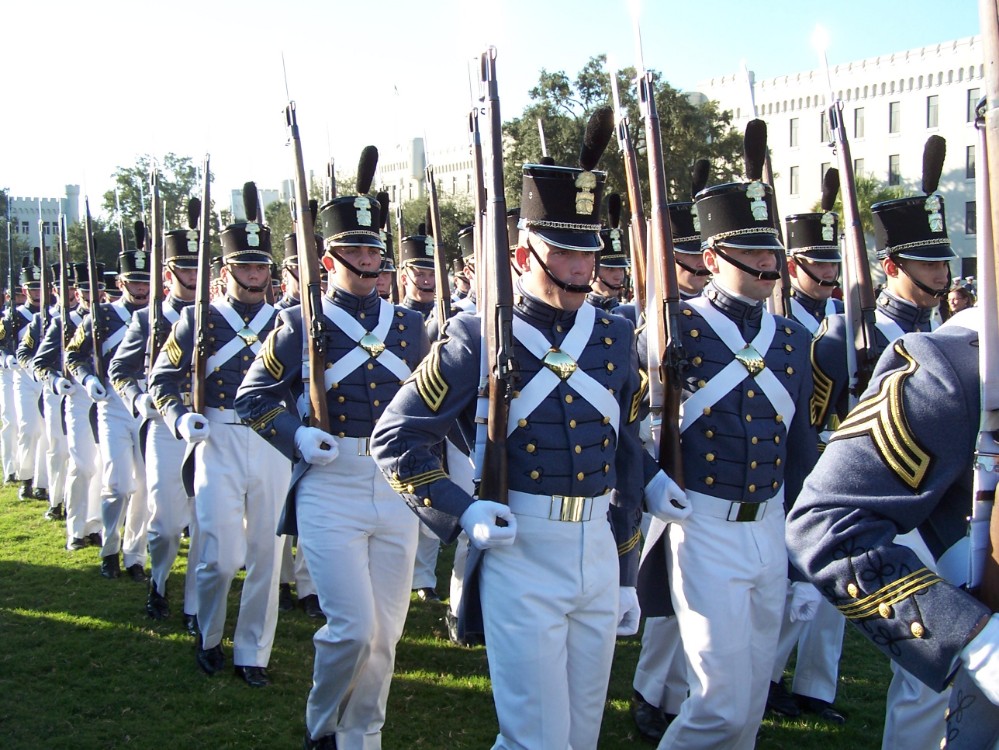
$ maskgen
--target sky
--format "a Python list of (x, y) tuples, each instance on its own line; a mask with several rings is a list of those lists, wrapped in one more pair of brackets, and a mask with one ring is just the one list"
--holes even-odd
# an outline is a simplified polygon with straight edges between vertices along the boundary
[(806, 0), (702, 0), (679, 3), (674, 0), (387, 0), (367, 4), (342, 0), (100, 0), (50, 0), (46, 3), (10, 2), (3, 11), (6, 94), (0, 116), (0, 184), (16, 196), (60, 197), (66, 184), (76, 184), (98, 204), (117, 166), (132, 166), (138, 156), (174, 153), (200, 162), (210, 153), (216, 196), (254, 179), (260, 188), (276, 188), (294, 172), (283, 112), (289, 96), (296, 101), (306, 169), (322, 175), (331, 156), (342, 176), (352, 174), (363, 146), (377, 145), (384, 164), (398, 155), (399, 144), (424, 136), (429, 151), (467, 143), (467, 116), (470, 106), (469, 63), (490, 45), (496, 47), (501, 116), (510, 120), (523, 110), (541, 69), (575, 75), (590, 58), (605, 52), (619, 69), (637, 63), (634, 16), (637, 10), (646, 67), (662, 72), (671, 85), (691, 92), (705, 79), (737, 72), (743, 63), (761, 79), (819, 67), (811, 39), (817, 23), (827, 29), (830, 66), (978, 34), (978, 12), (975, 0), (840, 0), (835, 3)]

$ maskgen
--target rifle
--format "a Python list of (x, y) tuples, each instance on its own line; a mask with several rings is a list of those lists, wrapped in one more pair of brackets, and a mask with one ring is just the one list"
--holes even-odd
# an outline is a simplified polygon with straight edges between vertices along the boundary
[(325, 193), (324, 200), (327, 202), (332, 200), (336, 197), (337, 189), (335, 177), (335, 167), (333, 158), (330, 158), (327, 167), (327, 187)]
[(539, 134), (542, 157), (549, 157), (548, 153), (543, 121), (541, 118), (537, 118), (537, 122)]
[(645, 70), (642, 52), (640, 31), (636, 20), (635, 29), (639, 62), (638, 78), (639, 104), (644, 117), (649, 170), (650, 198), (649, 255), (655, 294), (649, 305), (650, 346), (648, 367), (650, 400), (653, 422), (659, 421), (658, 464), (680, 487), (684, 486), (681, 448), (679, 411), (682, 391), (682, 374), (686, 361), (681, 338), (680, 315), (680, 298), (676, 273), (672, 232), (668, 214), (661, 129), (655, 98), (653, 74)]
[(89, 198), (85, 196), (85, 219), (84, 230), (90, 294), (90, 312), (92, 327), (92, 341), (94, 364), (94, 374), (103, 385), (106, 378), (106, 365), (102, 348), (102, 343), (104, 334), (103, 317), (103, 312), (100, 301), (100, 284), (102, 280), (98, 274), (97, 269), (96, 250), (89, 207)]
[(620, 103), (616, 71), (609, 68), (616, 128), (618, 141), (624, 161), (629, 206), (631, 214), (630, 224), (632, 277), (637, 319), (645, 312), (647, 301), (647, 229), (641, 190), (636, 152), (632, 142), (629, 127), (629, 120)]
[(6, 196), (6, 228), (8, 260), (8, 291), (9, 295), (8, 312), (12, 315), (16, 307), (15, 301), (16, 297), (17, 276), (13, 261), (13, 241), (10, 211), (10, 198), (9, 193)]
[(49, 302), (51, 292), (50, 269), (47, 263), (44, 235), (44, 223), (42, 217), (41, 201), (39, 200), (38, 208), (39, 214), (38, 224), (39, 238), (39, 252), (40, 286), (41, 291), (39, 312), (41, 324), (41, 334), (43, 336), (48, 324)]
[(867, 250), (858, 205), (853, 162), (845, 125), (842, 118), (843, 102), (834, 97), (826, 54), (823, 48), (821, 55), (829, 89), (829, 123), (838, 164), (842, 192), (843, 220), (842, 224), (846, 248), (846, 257), (844, 265), (844, 303), (852, 344), (848, 349), (849, 359), (855, 366), (850, 369), (850, 392), (854, 403), (867, 387), (881, 353), (877, 339), (875, 319), (876, 303)]
[(159, 193), (159, 177), (155, 166), (150, 172), (151, 206), (151, 239), (152, 243), (150, 261), (151, 267), (148, 324), (149, 328), (147, 348), (147, 372), (151, 372), (164, 339), (161, 333), (163, 322), (162, 306), (164, 297), (163, 278), (164, 253), (162, 208)]
[(434, 239), (434, 261), (436, 288), (435, 301), (435, 312), (438, 322), (438, 331), (442, 331), (445, 323), (451, 316), (451, 309), (446, 259), (442, 242), (443, 232), (435, 179), (432, 165), (428, 165), (425, 170), (429, 193), (430, 233)]
[(120, 252), (124, 253), (129, 249), (128, 246), (120, 203), (119, 191), (116, 187), (114, 192), (120, 243)]
[(202, 178), (202, 192), (198, 263), (198, 270), (194, 308), (195, 336), (195, 346), (192, 358), (192, 404), (193, 412), (204, 415), (206, 406), (206, 383), (208, 352), (208, 322), (210, 311), (211, 267), (210, 216), (211, 207), (210, 188), (210, 156), (206, 154), (204, 162)]
[(479, 492), (479, 497), (506, 504), (508, 500), (508, 461), (506, 443), (508, 415), (515, 377), (515, 365), (513, 357), (513, 290), (510, 263), (503, 175), (502, 125), (496, 74), (496, 48), (490, 47), (480, 56), (480, 83), (485, 89), (486, 110), (489, 116), (491, 181), (486, 209), (483, 236), (487, 244), (484, 303), (481, 307), (488, 369), (487, 391), (489, 404)]
[(475, 186), (474, 200), (475, 208), (475, 217), (473, 234), (474, 250), (474, 256), (476, 267), (476, 299), (481, 300), (485, 298), (485, 286), (484, 272), (477, 269), (485, 269), (485, 249), (484, 220), (486, 208), (486, 195), (481, 138), (479, 125), (480, 107), (474, 103), (469, 116), (470, 146)]
[(295, 182), (297, 215), (295, 228), (298, 259), (303, 330), (308, 332), (310, 425), (326, 432), (330, 431), (324, 376), (326, 362), (325, 353), (326, 338), (322, 312), (322, 292), (318, 258), (316, 257), (314, 220), (310, 210), (304, 166), (304, 160), (297, 122), (295, 103), (289, 99), (285, 114), (295, 165)]
[(65, 217), (61, 212), (59, 216), (57, 243), (59, 268), (59, 291), (58, 304), (61, 323), (61, 354), (62, 360), (61, 375), (69, 380), (71, 376), (65, 362), (66, 347), (71, 337), (69, 333), (69, 315), (70, 311), (68, 270), (69, 258), (67, 243), (67, 230)]

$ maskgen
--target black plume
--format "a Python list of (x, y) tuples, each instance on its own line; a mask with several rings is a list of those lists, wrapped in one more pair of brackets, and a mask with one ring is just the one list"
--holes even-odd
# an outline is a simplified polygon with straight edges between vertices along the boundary
[(540, 160), (539, 159), (539, 164), (547, 166), (551, 166), (555, 165), (555, 159), (551, 156), (542, 156)]
[(594, 169), (607, 146), (614, 130), (614, 115), (611, 107), (606, 106), (599, 108), (593, 112), (587, 125), (579, 158), (581, 168), (588, 171)]
[[(432, 218), (431, 209), (428, 205), (425, 216), (425, 226), (428, 231), (425, 234), (432, 236), (433, 234), (433, 223)], [(420, 233), (423, 234), (423, 232)]]
[(317, 217), (318, 213), (318, 200), (314, 199), (309, 199), (308, 206), (312, 221), (313, 227), (315, 227)]
[(140, 220), (134, 222), (133, 227), (136, 245), (136, 249), (142, 249), (145, 247), (146, 229), (144, 222)]
[(359, 195), (367, 194), (371, 187), (378, 161), (378, 151), (375, 146), (369, 145), (363, 149), (359, 160), (356, 184), (356, 190)]
[(757, 181), (762, 179), (767, 150), (767, 127), (765, 121), (758, 119), (753, 119), (747, 125), (744, 138), (744, 154), (746, 178), (750, 181)]
[(192, 229), (196, 229), (199, 223), (201, 211), (201, 202), (199, 198), (195, 197), (189, 200), (187, 206), (188, 226)]
[(377, 194), (377, 198), (380, 208), (379, 227), (382, 229), (387, 231), (387, 227), (389, 215), (389, 205), (390, 201), (388, 192), (382, 191)]
[(621, 197), (619, 193), (610, 193), (607, 199), (608, 223), (610, 228), (618, 228), (620, 224), (622, 205)]
[(928, 195), (936, 191), (941, 176), (946, 153), (946, 142), (943, 137), (936, 135), (931, 135), (925, 144), (923, 156), (922, 188), (924, 193)]
[(258, 195), (256, 186), (254, 182), (246, 182), (243, 187), (243, 201), (247, 222), (259, 223), (259, 216)]
[(840, 189), (840, 179), (838, 169), (831, 167), (826, 172), (823, 178), (823, 185), (821, 203), (821, 211), (826, 212), (831, 211), (834, 205)]
[(426, 232), (427, 226), (425, 223), (420, 223), (418, 226), (416, 236), (426, 236)]
[(693, 166), (691, 175), (692, 179), (691, 190), (691, 200), (698, 193), (706, 187), (710, 173), (710, 160), (701, 158), (697, 160)]

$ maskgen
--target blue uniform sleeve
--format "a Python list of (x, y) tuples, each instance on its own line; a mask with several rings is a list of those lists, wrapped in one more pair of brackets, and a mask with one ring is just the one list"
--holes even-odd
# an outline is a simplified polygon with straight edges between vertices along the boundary
[(63, 322), (60, 317), (54, 315), (40, 342), (31, 364), (39, 380), (46, 380), (52, 373), (61, 374), (62, 366), (61, 356), (62, 352), (62, 330)]
[(16, 351), (16, 358), (18, 362), (25, 371), (33, 375), (32, 361), (38, 345), (42, 337), (41, 322), (41, 313), (35, 313), (32, 319), (27, 326), (27, 330), (18, 345)]
[(66, 360), (68, 369), (81, 384), (87, 376), (94, 374), (93, 355), (93, 315), (87, 315), (72, 337), (66, 347)]
[(138, 416), (134, 407), (135, 399), (143, 392), (138, 381), (145, 379), (146, 359), (148, 339), (148, 307), (139, 310), (133, 315), (123, 338), (116, 350), (108, 366), (108, 377), (110, 382), (134, 416)]
[(184, 404), (183, 395), (191, 378), (191, 364), (195, 344), (194, 333), (194, 307), (188, 307), (181, 311), (180, 319), (176, 322), (158, 355), (148, 380), (148, 391), (158, 411), (163, 415), (165, 422), (176, 434), (175, 427), (177, 420), (189, 411)]

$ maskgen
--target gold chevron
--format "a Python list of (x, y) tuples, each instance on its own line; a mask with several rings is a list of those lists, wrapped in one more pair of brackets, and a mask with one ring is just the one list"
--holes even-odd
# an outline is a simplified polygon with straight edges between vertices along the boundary
[(864, 619), (879, 614), (879, 608), (883, 605), (892, 606), (921, 591), (943, 581), (936, 574), (924, 567), (885, 586), (864, 598), (848, 604), (836, 605), (847, 619)]
[(820, 428), (824, 425), (830, 404), (834, 382), (821, 368), (816, 357), (816, 344), (828, 330), (828, 319), (823, 319), (820, 329), (811, 343), (810, 350), (810, 359), (812, 368), (814, 385), (813, 394), (810, 400), (810, 419), (812, 425)]
[(441, 469), (436, 469), (405, 479), (400, 479), (397, 474), (387, 478), (388, 483), (393, 490), (401, 494), (413, 494), (417, 488), (429, 484), (438, 480), (448, 478), (448, 474)]
[(639, 369), (640, 380), (640, 384), (632, 398), (627, 423), (630, 424), (637, 419), (640, 405), (647, 395), (649, 379), (646, 371)]
[(632, 537), (618, 545), (618, 555), (623, 556), (638, 546), (641, 538), (640, 531), (636, 531)]
[(284, 411), (283, 407), (278, 406), (263, 414), (261, 417), (248, 424), (254, 432), (261, 433), (266, 429), (277, 415)]
[(67, 351), (79, 351), (87, 337), (84, 325), (80, 325), (76, 330), (72, 338), (66, 347)]
[(172, 330), (163, 346), (162, 351), (166, 353), (168, 359), (173, 367), (178, 367), (182, 357), (182, 351), (174, 335)]
[(284, 371), (284, 365), (278, 358), (275, 353), (276, 339), (276, 335), (271, 335), (266, 338), (258, 356), (264, 364), (265, 368), (275, 381), (280, 381)]
[(449, 385), (444, 378), (440, 370), (440, 353), (442, 345), (448, 340), (445, 336), (434, 343), (428, 355), (421, 363), (414, 374), (413, 378), (418, 392), (424, 402), (431, 411), (436, 413), (440, 407), (449, 390)]
[(901, 342), (894, 343), (895, 352), (909, 363), (883, 379), (876, 395), (858, 404), (830, 439), (830, 443), (839, 440), (866, 435), (871, 437), (883, 462), (907, 485), (914, 490), (919, 487), (930, 465), (931, 458), (917, 442), (909, 425), (903, 407), (903, 390), (905, 381), (920, 367), (905, 349)]

